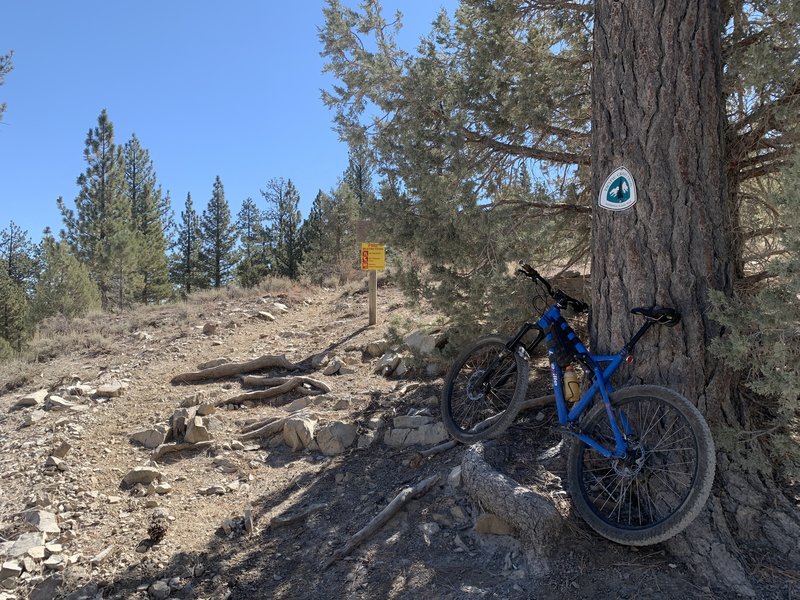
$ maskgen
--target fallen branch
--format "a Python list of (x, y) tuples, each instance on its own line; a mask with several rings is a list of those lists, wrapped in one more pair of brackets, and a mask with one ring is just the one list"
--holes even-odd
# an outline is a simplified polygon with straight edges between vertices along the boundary
[[(304, 384), (314, 385), (320, 389), (320, 393), (327, 393), (331, 389), (325, 384), (304, 376), (298, 376), (289, 378), (257, 378), (262, 381), (270, 381), (274, 387), (264, 390), (259, 390), (243, 393), (228, 399), (221, 399), (215, 402), (216, 407), (228, 404), (240, 404), (247, 401), (257, 401), (271, 399), (281, 396), (298, 388)], [(251, 376), (244, 379), (254, 379)]]
[(151, 455), (151, 460), (157, 461), (165, 455), (186, 450), (203, 450), (213, 445), (213, 441), (203, 441), (195, 443), (186, 443), (162, 444), (155, 448)]
[(434, 475), (410, 487), (405, 488), (398, 493), (393, 500), (364, 527), (349, 539), (345, 545), (335, 552), (324, 564), (325, 570), (341, 558), (346, 556), (367, 539), (379, 530), (384, 525), (411, 500), (428, 492), (439, 480), (439, 475)]
[(241, 362), (231, 362), (194, 372), (180, 374), (173, 377), (171, 381), (174, 384), (185, 383), (192, 383), (217, 379), (239, 375), (268, 368), (281, 368), (289, 370), (298, 368), (286, 359), (284, 355), (266, 355), (249, 361)]
[(263, 420), (255, 422), (245, 426), (241, 429), (240, 433), (247, 433), (258, 429), (275, 421), (281, 417), (274, 416)]
[(312, 505), (292, 514), (276, 516), (271, 519), (269, 525), (270, 528), (277, 528), (291, 525), (305, 520), (308, 516), (325, 508), (328, 504), (322, 503)]

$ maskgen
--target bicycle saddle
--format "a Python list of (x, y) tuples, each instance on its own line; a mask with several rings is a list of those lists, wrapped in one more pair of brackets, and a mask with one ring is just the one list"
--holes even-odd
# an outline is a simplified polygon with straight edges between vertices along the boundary
[(679, 312), (672, 308), (655, 305), (650, 307), (638, 307), (631, 310), (632, 314), (643, 316), (645, 319), (670, 327), (677, 325), (681, 321), (681, 316)]

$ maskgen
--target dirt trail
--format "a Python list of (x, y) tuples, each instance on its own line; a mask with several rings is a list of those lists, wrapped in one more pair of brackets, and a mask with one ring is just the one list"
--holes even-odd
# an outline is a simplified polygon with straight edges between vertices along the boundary
[[(461, 460), (461, 447), (421, 461), (414, 455), (422, 447), (394, 448), (381, 441), (396, 416), (418, 413), (437, 421), (441, 379), (410, 374), (399, 380), (373, 373), (379, 359), (363, 351), (369, 343), (387, 336), (390, 324), (407, 329), (435, 322), (436, 315), (409, 305), (390, 285), (379, 290), (381, 323), (366, 328), (366, 294), (331, 290), (234, 298), (148, 310), (109, 343), (110, 353), (94, 357), (78, 349), (43, 365), (36, 381), (0, 397), (0, 544), (0, 554), (31, 527), (22, 511), (44, 510), (55, 514), (60, 532), (49, 534), (51, 565), (44, 558), (27, 561), (29, 572), (2, 581), (0, 598), (278, 598), (613, 598), (714, 597), (712, 590), (694, 585), (692, 575), (673, 563), (660, 546), (639, 550), (615, 546), (597, 538), (565, 507), (567, 525), (563, 551), (546, 559), (532, 554), (512, 535), (479, 534), (474, 525), (480, 514), (451, 475)], [(146, 495), (121, 483), (133, 467), (150, 465), (151, 451), (130, 442), (130, 434), (166, 422), (181, 403), (216, 402), (242, 391), (236, 377), (198, 385), (171, 385), (171, 377), (215, 358), (247, 359), (266, 354), (285, 354), (290, 361), (304, 366), (303, 373), (325, 382), (332, 390), (309, 407), (321, 423), (337, 421), (356, 425), (365, 440), (332, 457), (315, 450), (292, 451), (277, 439), (239, 442), (236, 435), (248, 422), (287, 414), (286, 408), (263, 403), (219, 410), (213, 415), (211, 448), (168, 455), (155, 464), (169, 488), (167, 493)], [(489, 452), (517, 480), (542, 483), (543, 474), (531, 458), (556, 441), (549, 428), (554, 416), (547, 410), (523, 417)], [(122, 396), (100, 402), (87, 396), (79, 399), (82, 410), (44, 411), (40, 420), (25, 426), (35, 409), (10, 410), (23, 393), (73, 382), (72, 375), (93, 387), (116, 380), (127, 385)], [(437, 473), (441, 484), (406, 507), (365, 543), (326, 570), (322, 565), (405, 487)], [(311, 358), (326, 350), (343, 361), (344, 374), (326, 376), (311, 367)], [(290, 517), (312, 506), (310, 515), (282, 527), (269, 527), (272, 516)], [(46, 466), (49, 455), (64, 440), (71, 446), (60, 466)], [(563, 496), (556, 468), (542, 484), (554, 494)], [(789, 587), (770, 581), (768, 597), (785, 597)], [(166, 530), (155, 544), (153, 523)], [(214, 334), (202, 333), (206, 323), (218, 324)]]

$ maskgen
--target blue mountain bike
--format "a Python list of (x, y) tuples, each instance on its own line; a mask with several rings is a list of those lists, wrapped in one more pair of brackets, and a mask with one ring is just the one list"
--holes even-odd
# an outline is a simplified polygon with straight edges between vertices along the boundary
[[(650, 545), (669, 539), (684, 529), (701, 511), (710, 493), (715, 471), (715, 451), (709, 427), (696, 407), (675, 391), (655, 385), (636, 385), (614, 391), (609, 380), (623, 362), (632, 362), (634, 347), (647, 330), (655, 324), (671, 327), (681, 322), (677, 310), (658, 306), (636, 308), (631, 311), (646, 321), (618, 353), (606, 356), (590, 354), (561, 314), (561, 310), (588, 311), (588, 305), (555, 288), (531, 266), (521, 262), (519, 273), (542, 285), (552, 301), (535, 323), (526, 322), (512, 339), (494, 335), (480, 339), (457, 357), (446, 378), (441, 401), (443, 421), (452, 437), (467, 444), (497, 436), (513, 422), (525, 398), (528, 385), (529, 357), (541, 342), (546, 342), (560, 432), (572, 441), (567, 456), (567, 486), (577, 512), (595, 531), (615, 542), (628, 545)], [(572, 406), (564, 399), (563, 370), (572, 363), (579, 363), (591, 384)], [(528, 344), (522, 340), (531, 330), (538, 333)]]

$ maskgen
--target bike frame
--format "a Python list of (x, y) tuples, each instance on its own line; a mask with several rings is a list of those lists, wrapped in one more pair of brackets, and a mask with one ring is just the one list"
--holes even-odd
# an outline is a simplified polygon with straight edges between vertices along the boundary
[[(615, 442), (614, 449), (609, 449), (588, 435), (575, 431), (566, 430), (569, 434), (580, 440), (607, 458), (620, 458), (625, 456), (628, 448), (628, 436), (632, 433), (623, 413), (620, 412), (621, 428), (617, 423), (609, 396), (613, 391), (610, 379), (622, 363), (628, 360), (637, 341), (653, 323), (648, 320), (618, 353), (611, 355), (591, 355), (574, 333), (569, 333), (569, 339), (575, 339), (575, 347), (580, 354), (579, 360), (594, 376), (593, 384), (570, 409), (565, 399), (563, 388), (563, 371), (555, 359), (553, 347), (548, 349), (548, 357), (559, 423), (563, 428), (576, 423), (598, 394), (603, 402)], [(528, 358), (535, 348), (544, 340), (550, 341), (550, 334), (545, 333), (550, 326), (563, 318), (558, 306), (550, 306), (535, 324), (527, 321), (507, 345), (508, 350), (512, 352), (524, 351), (524, 358)], [(522, 344), (523, 337), (533, 329), (539, 330), (535, 340), (527, 345)]]

